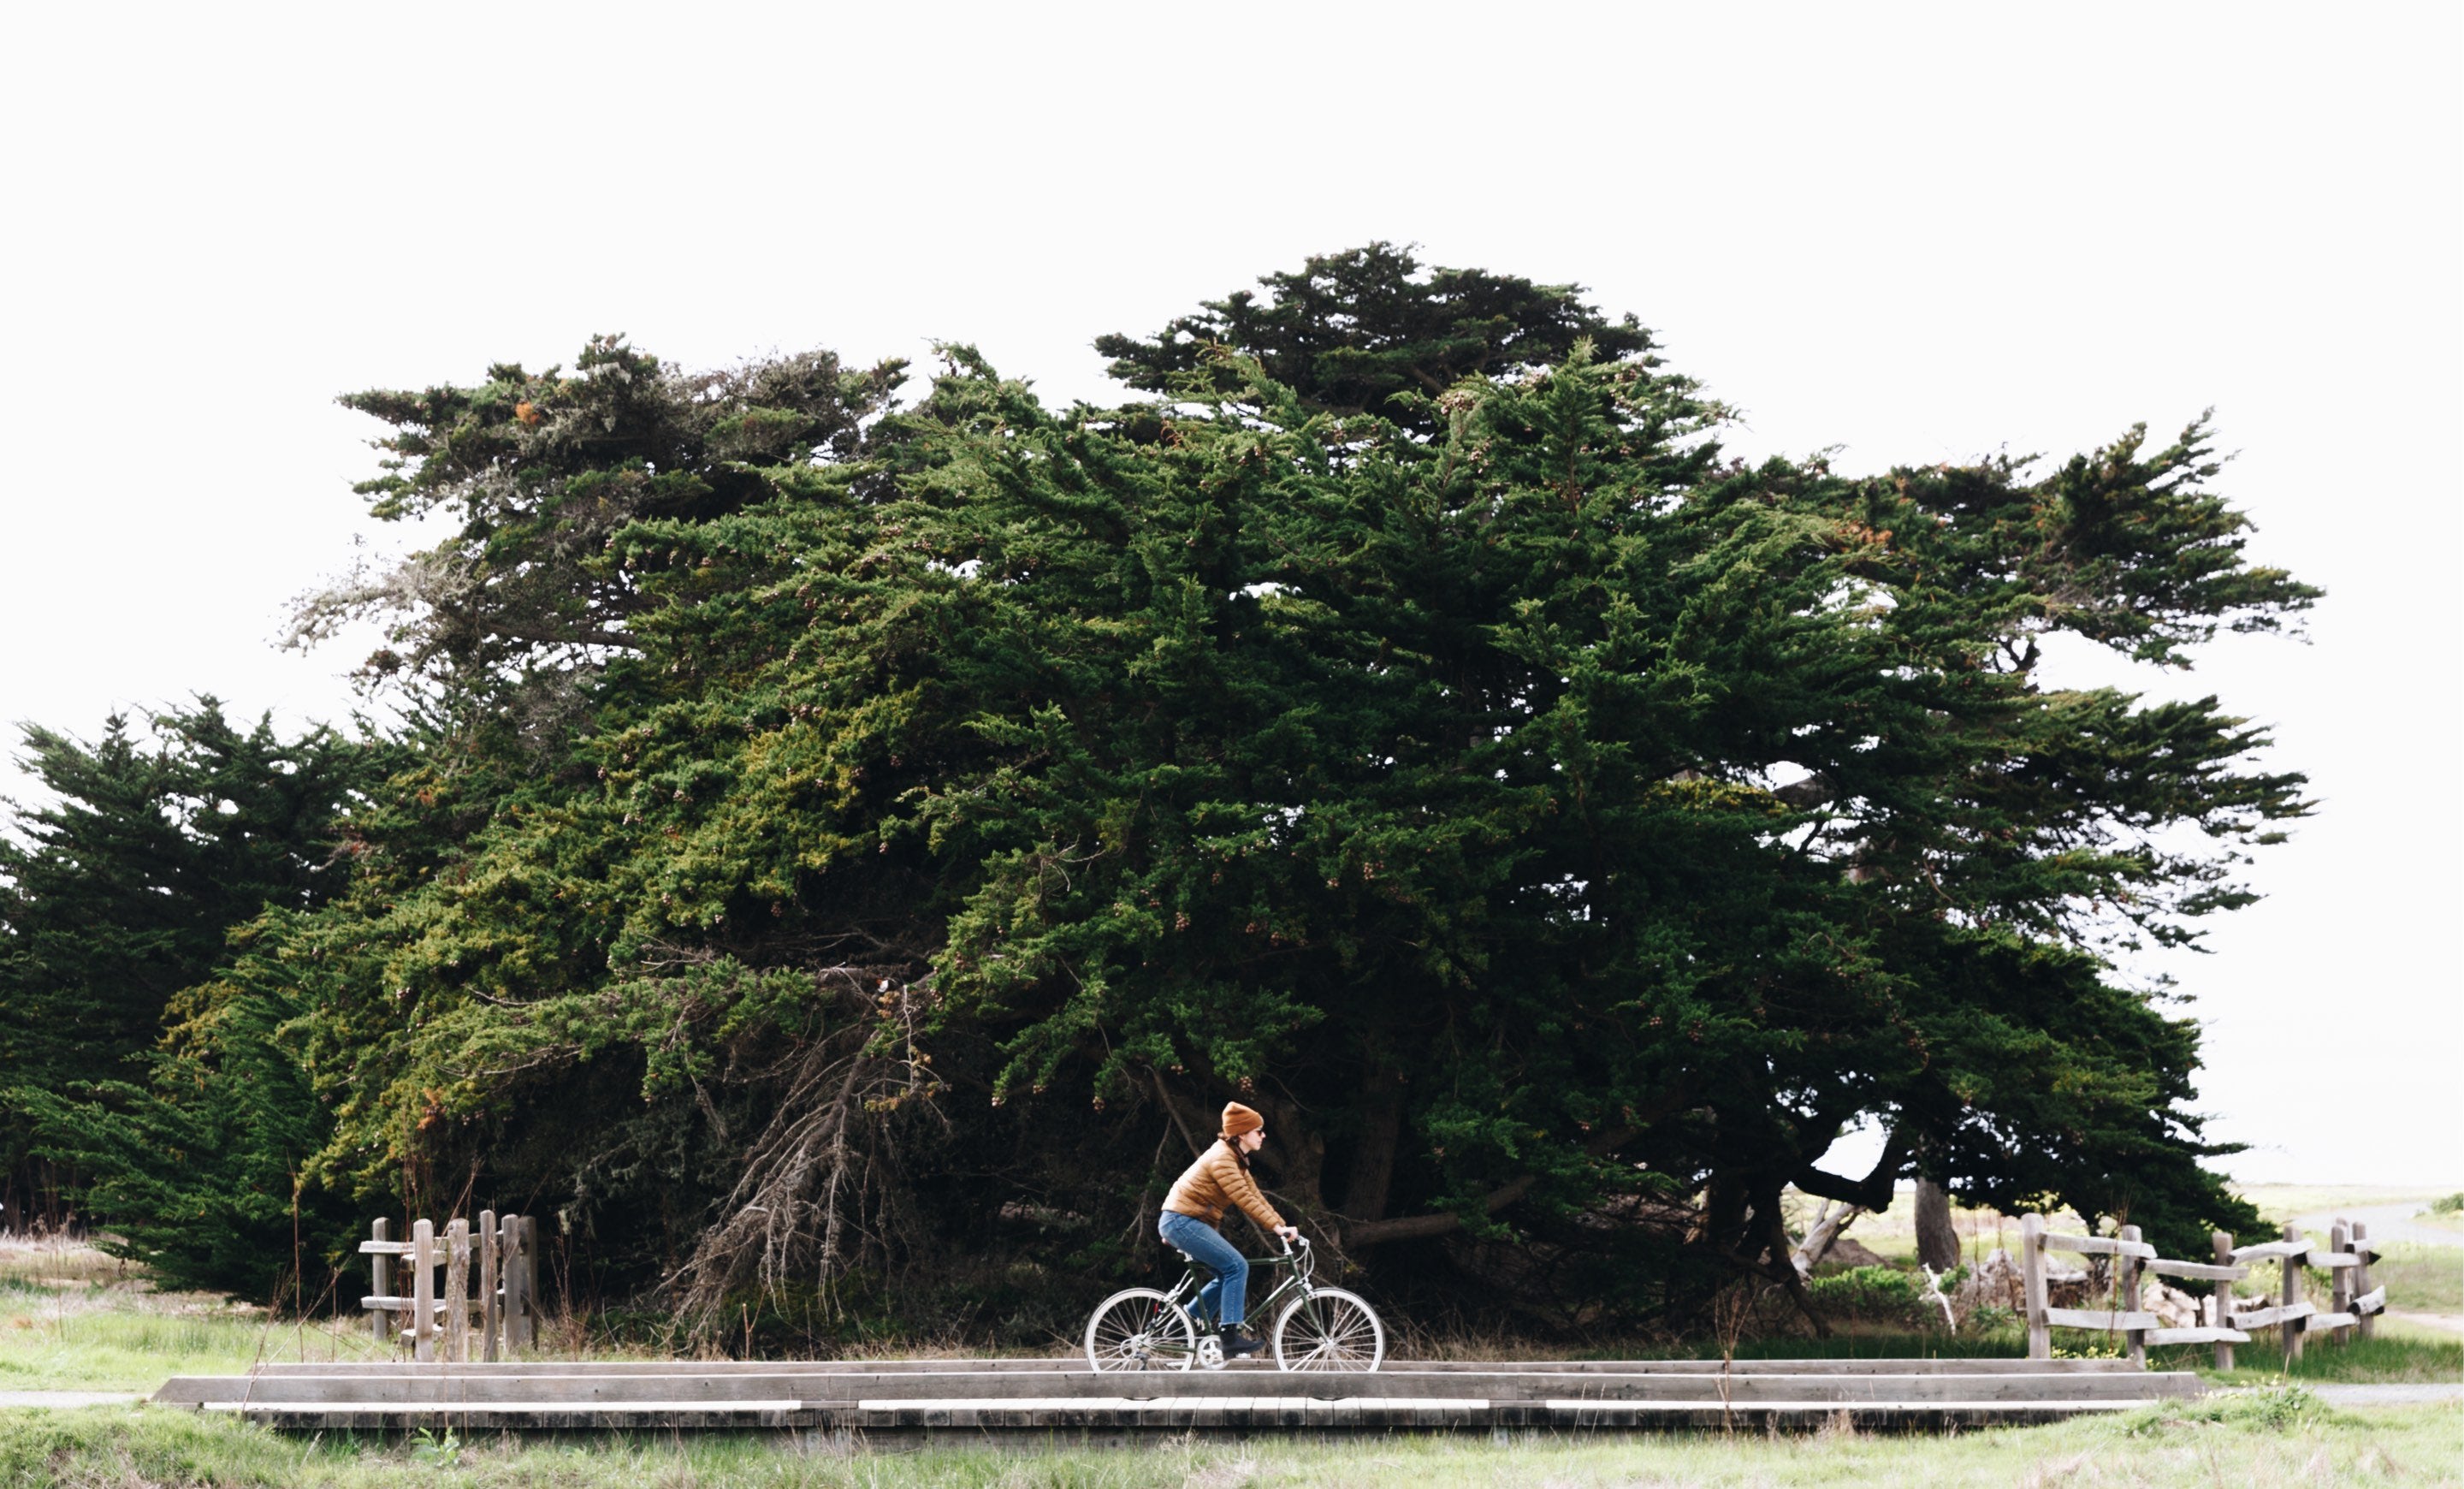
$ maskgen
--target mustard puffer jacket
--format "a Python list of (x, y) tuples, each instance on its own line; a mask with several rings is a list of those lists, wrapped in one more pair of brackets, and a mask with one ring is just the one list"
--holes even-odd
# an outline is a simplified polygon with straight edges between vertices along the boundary
[(1162, 1209), (1219, 1225), (1228, 1207), (1236, 1206), (1263, 1230), (1270, 1232), (1286, 1223), (1277, 1211), (1267, 1203), (1228, 1142), (1219, 1141), (1204, 1152), (1177, 1179)]

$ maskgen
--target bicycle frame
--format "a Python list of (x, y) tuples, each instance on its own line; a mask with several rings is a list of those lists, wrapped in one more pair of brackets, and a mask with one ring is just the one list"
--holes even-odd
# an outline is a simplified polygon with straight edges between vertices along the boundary
[[(1274, 1309), (1296, 1291), (1303, 1297), (1316, 1297), (1316, 1290), (1309, 1284), (1318, 1270), (1318, 1261), (1306, 1243), (1295, 1251), (1287, 1239), (1279, 1257), (1249, 1257), (1249, 1270), (1291, 1265), (1291, 1271), (1266, 1294), (1249, 1293), (1249, 1303), (1236, 1322), (1245, 1330), (1250, 1319), (1274, 1317)], [(1162, 1296), (1166, 1305), (1187, 1313), (1203, 1286), (1195, 1264), (1180, 1271), (1180, 1280)], [(1224, 1332), (1224, 1323), (1190, 1315), (1190, 1322), (1198, 1324), (1198, 1339), (1210, 1339)], [(1176, 1357), (1181, 1348), (1158, 1340), (1155, 1352)]]
[[(1314, 1295), (1310, 1283), (1314, 1271), (1313, 1253), (1306, 1246), (1295, 1252), (1287, 1242), (1281, 1256), (1248, 1258), (1252, 1269), (1291, 1265), (1291, 1271), (1273, 1290), (1250, 1301), (1237, 1326), (1245, 1326), (1250, 1317), (1273, 1318), (1276, 1303), (1296, 1291), (1304, 1300)], [(1198, 1267), (1193, 1264), (1165, 1295), (1168, 1305), (1185, 1308), (1203, 1286)], [(1201, 1336), (1220, 1333), (1224, 1325), (1213, 1320), (1194, 1320)], [(1169, 1352), (1171, 1345), (1160, 1346)]]

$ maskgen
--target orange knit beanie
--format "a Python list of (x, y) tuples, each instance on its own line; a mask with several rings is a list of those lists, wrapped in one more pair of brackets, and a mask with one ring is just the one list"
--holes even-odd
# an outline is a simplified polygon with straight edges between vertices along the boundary
[(1236, 1101), (1227, 1103), (1222, 1111), (1221, 1135), (1228, 1140), (1264, 1127), (1265, 1123), (1261, 1115), (1249, 1107)]

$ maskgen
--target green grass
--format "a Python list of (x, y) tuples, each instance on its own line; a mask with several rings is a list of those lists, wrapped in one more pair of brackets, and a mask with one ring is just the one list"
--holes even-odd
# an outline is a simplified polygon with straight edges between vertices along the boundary
[(261, 1362), (375, 1358), (378, 1350), (364, 1323), (355, 1319), (304, 1322), (273, 1321), (265, 1312), (204, 1296), (156, 1292), (138, 1271), (85, 1246), (55, 1241), (0, 1243), (0, 1389), (153, 1390), (173, 1374), (238, 1372)]
[(2391, 1244), (2381, 1260), (2371, 1266), (2371, 1281), (2387, 1287), (2389, 1306), (2403, 1311), (2464, 1314), (2464, 1247), (2413, 1243)]
[(361, 1328), (345, 1332), (331, 1323), (300, 1325), (269, 1322), (262, 1313), (237, 1311), (196, 1300), (170, 1304), (194, 1311), (158, 1312), (151, 1295), (121, 1290), (83, 1289), (33, 1298), (17, 1293), (0, 1294), (0, 1389), (121, 1389), (151, 1391), (172, 1374), (238, 1373), (258, 1363), (378, 1358), (374, 1343)]
[(2306, 1337), (2301, 1358), (2287, 1370), (2275, 1330), (2256, 1331), (2250, 1344), (2235, 1346), (2235, 1369), (2219, 1372), (2212, 1367), (2212, 1350), (2206, 1345), (2150, 1350), (2150, 1368), (2194, 1369), (2214, 1384), (2224, 1386), (2260, 1386), (2281, 1383), (2432, 1384), (2464, 1381), (2464, 1337), (2392, 1318), (2380, 1321), (2374, 1339), (2354, 1339), (2342, 1346), (2323, 1337)]
[(1268, 1440), (1217, 1444), (1172, 1439), (1142, 1450), (937, 1450), (854, 1455), (775, 1435), (382, 1442), (279, 1436), (231, 1420), (155, 1408), (0, 1412), (0, 1485), (251, 1484), (275, 1489), (395, 1489), (407, 1480), (444, 1486), (729, 1486), (890, 1489), (928, 1485), (978, 1489), (1265, 1489), (1323, 1485), (1398, 1489), (1508, 1486), (1872, 1484), (1916, 1489), (1935, 1486), (2093, 1483), (2172, 1486), (2453, 1482), (2464, 1471), (2464, 1411), (2452, 1404), (2333, 1411), (2297, 1389), (2211, 1398), (2055, 1426), (1925, 1436), (1874, 1436), (1842, 1432), (1785, 1436), (1695, 1434), (1620, 1438), (1386, 1437), (1347, 1443)]

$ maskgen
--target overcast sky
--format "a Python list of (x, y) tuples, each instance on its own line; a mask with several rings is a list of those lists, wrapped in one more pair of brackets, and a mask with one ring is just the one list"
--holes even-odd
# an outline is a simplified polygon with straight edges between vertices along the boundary
[(2459, 955), (2459, 413), (2464, 411), (2464, 10), (2452, 3), (2378, 6), (1272, 6), (738, 7), (695, 6), (11, 7), (0, 21), (0, 157), (6, 171), (0, 719), (95, 733), (105, 715), (207, 693), (286, 722), (346, 717), (363, 640), (303, 656), (275, 650), (290, 598), (403, 534), (364, 521), (347, 483), (372, 472), (371, 423), (332, 405), (339, 391), (478, 379), (492, 362), (565, 363), (598, 331), (696, 367), (809, 346), (922, 360), (932, 339), (970, 341), (1056, 399), (1109, 397), (1092, 336), (1140, 330), (1307, 256), (1380, 238), (1419, 244), (1425, 260), (1576, 282), (1660, 331), (1672, 363), (1744, 411), (1730, 443), (1746, 454), (1839, 448), (1845, 469), (2089, 448), (2144, 420), (2167, 435), (2211, 405), (2234, 460), (2221, 485), (2259, 524), (2251, 552), (2329, 590), (2307, 639), (2233, 638), (2181, 678), (2064, 654), (2076, 677), (2222, 698), (2276, 730), (2275, 766), (2310, 773), (2321, 811), (2255, 871), (2269, 899), (2167, 964), (2209, 1030), (2201, 1102), (2246, 1180), (2464, 1185), (2456, 1087), (2464, 1028)]

